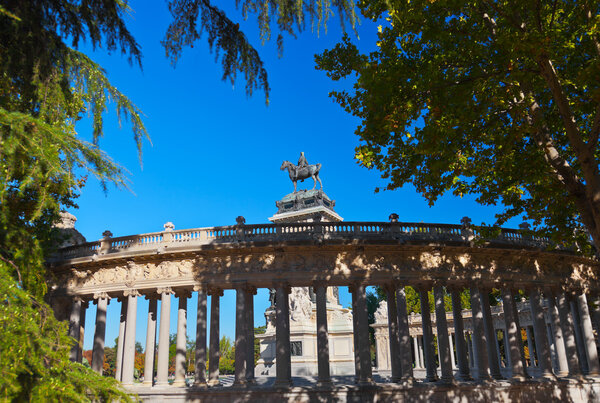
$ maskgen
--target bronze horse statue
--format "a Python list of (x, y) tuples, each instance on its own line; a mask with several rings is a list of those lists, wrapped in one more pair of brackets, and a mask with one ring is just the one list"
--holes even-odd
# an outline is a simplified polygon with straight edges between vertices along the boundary
[(314, 181), (313, 191), (316, 188), (317, 180), (320, 185), (320, 189), (322, 190), (323, 186), (321, 181), (318, 175), (321, 168), (321, 164), (320, 163), (308, 165), (308, 166), (299, 168), (298, 166), (288, 161), (283, 161), (280, 170), (287, 169), (289, 174), (290, 179), (294, 185), (294, 193), (298, 192), (297, 191), (297, 181), (299, 180), (303, 181), (311, 176)]

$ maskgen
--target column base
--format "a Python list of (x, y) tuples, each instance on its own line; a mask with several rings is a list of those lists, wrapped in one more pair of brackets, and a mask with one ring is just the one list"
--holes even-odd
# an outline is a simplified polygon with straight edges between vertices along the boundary
[(292, 381), (290, 380), (276, 380), (273, 386), (275, 388), (289, 388), (293, 386)]
[(175, 380), (171, 386), (174, 387), (183, 387), (187, 386), (185, 380)]
[(474, 380), (472, 376), (468, 375), (457, 375), (455, 379), (462, 382), (469, 382)]
[(399, 383), (403, 385), (404, 386), (413, 386), (416, 381), (414, 377), (412, 376), (407, 376), (401, 378)]
[(195, 381), (193, 385), (196, 388), (204, 389), (208, 388), (208, 385), (206, 381), (201, 381), (197, 382)]
[(514, 383), (519, 383), (526, 382), (530, 379), (527, 376), (523, 375), (516, 375), (509, 378), (508, 377), (508, 381)]
[(328, 380), (318, 380), (317, 382), (317, 386), (320, 387), (330, 387), (334, 385), (330, 379)]
[(210, 387), (215, 387), (220, 385), (220, 381), (217, 379), (212, 379), (208, 381), (207, 384)]
[(142, 384), (142, 386), (147, 387), (151, 387), (153, 386), (153, 382), (149, 381), (144, 381)]

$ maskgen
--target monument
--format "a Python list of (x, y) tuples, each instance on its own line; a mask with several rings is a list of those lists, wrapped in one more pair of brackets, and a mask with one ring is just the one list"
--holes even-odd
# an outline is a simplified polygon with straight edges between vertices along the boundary
[[(269, 220), (275, 223), (338, 222), (343, 220), (333, 209), (336, 203), (322, 191), (322, 184), (318, 176), (322, 164), (309, 165), (302, 152), (297, 166), (287, 161), (282, 162), (281, 170), (287, 169), (294, 186), (294, 191), (275, 203), (279, 211)], [(316, 376), (318, 372), (316, 311), (316, 296), (311, 287), (293, 287), (289, 295), (291, 357), (291, 367), (292, 375), (309, 375)], [(338, 287), (327, 287), (326, 298), (331, 375), (347, 375), (354, 374), (354, 356), (352, 312), (340, 306)], [(271, 306), (265, 311), (266, 333), (255, 336), (260, 340), (260, 357), (255, 370), (256, 376), (275, 375), (276, 368), (275, 351), (276, 334), (275, 311), (275, 293), (271, 290)], [(309, 178), (314, 178), (314, 187), (310, 190), (297, 190), (297, 181)], [(320, 189), (315, 189), (318, 181)]]

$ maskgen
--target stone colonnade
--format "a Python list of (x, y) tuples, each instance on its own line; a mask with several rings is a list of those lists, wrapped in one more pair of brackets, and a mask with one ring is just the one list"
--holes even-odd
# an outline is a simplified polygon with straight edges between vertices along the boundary
[[(425, 370), (424, 380), (446, 383), (455, 380), (466, 381), (474, 379), (483, 381), (508, 378), (523, 380), (530, 377), (553, 380), (559, 377), (580, 378), (584, 376), (600, 377), (600, 367), (598, 359), (598, 313), (591, 315), (586, 294), (581, 292), (562, 292), (532, 288), (523, 290), (530, 297), (526, 303), (521, 302), (522, 308), (532, 314), (524, 326), (519, 319), (521, 315), (517, 311), (516, 290), (506, 287), (501, 289), (500, 305), (495, 307), (495, 316), (504, 322), (500, 329), (494, 327), (490, 299), (490, 288), (470, 287), (471, 311), (463, 310), (460, 298), (462, 288), (454, 286), (447, 287), (445, 291), (451, 295), (452, 313), (444, 311), (444, 292), (439, 285), (434, 285), (435, 317), (433, 327), (431, 316), (427, 310), (421, 315), (409, 314), (410, 346), (405, 347), (409, 357), (405, 360), (395, 351), (404, 348), (393, 335), (398, 325), (398, 317), (391, 315), (395, 302), (388, 291), (387, 297), (388, 323), (375, 323), (376, 339), (389, 340), (389, 346), (383, 354), (378, 351), (378, 360), (384, 360), (378, 367), (385, 370), (390, 369), (394, 380), (397, 371), (398, 361), (407, 362), (418, 372)], [(417, 286), (422, 306), (428, 303), (427, 294), (431, 286)], [(528, 344), (528, 358), (524, 351), (524, 343)], [(452, 320), (452, 329), (447, 325), (448, 319)], [(437, 358), (432, 352), (435, 348), (437, 342)], [(465, 329), (465, 313), (469, 322)], [(376, 342), (377, 347), (388, 347)], [(522, 334), (522, 329), (526, 335), (526, 343)], [(597, 312), (599, 307), (597, 302), (594, 306)], [(422, 329), (414, 328), (418, 324)], [(432, 340), (433, 332), (436, 340)]]
[[(465, 288), (455, 284), (433, 283), (406, 284), (391, 281), (383, 285), (388, 297), (388, 320), (391, 381), (411, 384), (415, 378), (414, 369), (425, 369), (425, 381), (447, 383), (457, 381), (503, 379), (504, 373), (511, 378), (521, 380), (533, 374), (525, 369), (534, 366), (538, 369), (533, 375), (542, 379), (554, 380), (558, 377), (600, 376), (597, 344), (586, 294), (555, 289), (547, 290), (531, 287), (524, 290), (529, 298), (532, 326), (526, 326), (529, 353), (531, 358), (529, 364), (525, 360), (521, 330), (515, 299), (516, 290), (509, 285), (500, 287), (504, 322), (504, 342), (502, 354), (492, 316), (489, 297), (490, 287), (470, 285), (471, 318), (470, 331), (465, 329), (459, 293)], [(161, 300), (161, 318), (158, 327), (159, 338), (156, 368), (154, 375), (154, 354), (145, 354), (144, 385), (158, 387), (168, 385), (168, 365), (170, 310), (172, 296), (178, 297), (176, 370), (173, 386), (185, 386), (186, 367), (186, 337), (188, 301), (192, 292), (198, 292), (198, 305), (196, 322), (195, 385), (201, 387), (218, 385), (220, 299), (224, 290), (203, 284), (190, 288), (127, 289), (117, 298), (121, 303), (121, 317), (117, 353), (117, 377), (125, 386), (133, 384), (137, 299), (143, 296), (150, 300), (147, 321), (146, 351), (156, 351), (157, 301)], [(245, 281), (233, 285), (236, 292), (235, 341), (235, 387), (245, 387), (254, 384), (254, 325), (252, 311), (256, 287)], [(356, 383), (364, 385), (373, 383), (368, 333), (369, 329), (366, 299), (366, 282), (349, 283), (352, 299)], [(289, 301), (290, 285), (285, 282), (273, 283), (276, 293), (276, 371), (275, 388), (292, 386), (291, 370)], [(318, 382), (323, 385), (331, 384), (329, 357), (326, 299), (327, 282), (320, 281), (313, 284), (316, 298)], [(404, 285), (416, 287), (422, 306), (429, 306), (428, 292), (434, 290), (435, 334), (447, 337), (437, 337), (438, 354), (436, 358), (434, 330), (428, 308), (421, 313), (422, 337), (411, 337)], [(107, 306), (111, 298), (107, 293), (97, 293), (89, 300), (98, 305), (91, 366), (96, 371), (102, 373)], [(70, 317), (70, 335), (80, 342), (72, 344), (71, 359), (81, 361), (81, 345), (87, 300), (83, 297), (74, 297)], [(208, 380), (205, 374), (207, 335), (207, 298), (211, 297)], [(453, 329), (449, 328), (444, 305), (444, 292), (451, 294)], [(545, 318), (545, 311), (550, 316), (549, 324)]]

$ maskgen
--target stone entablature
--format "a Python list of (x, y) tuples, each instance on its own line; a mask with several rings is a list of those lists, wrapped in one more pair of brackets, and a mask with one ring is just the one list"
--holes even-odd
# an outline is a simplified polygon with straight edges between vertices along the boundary
[(395, 280), (411, 285), (441, 280), (450, 284), (466, 285), (476, 279), (479, 284), (493, 286), (509, 281), (514, 287), (543, 286), (598, 290), (598, 262), (560, 250), (546, 251), (550, 244), (546, 238), (527, 238), (516, 230), (503, 230), (501, 236), (474, 244), (474, 240), (479, 234), (478, 230), (455, 225), (358, 222), (315, 223), (244, 225), (175, 231), (169, 229), (163, 232), (116, 238), (106, 237), (102, 240), (64, 248), (50, 261), (52, 269), (57, 275), (60, 287), (73, 294), (90, 295), (96, 292), (119, 293), (129, 288), (152, 289), (168, 283), (171, 287), (191, 287), (200, 283), (217, 285), (222, 288), (235, 288), (235, 282), (246, 281), (258, 287), (271, 287), (274, 281), (285, 280), (292, 286), (309, 286), (316, 280), (326, 279), (329, 285), (343, 286), (358, 280), (373, 284), (385, 284)]

